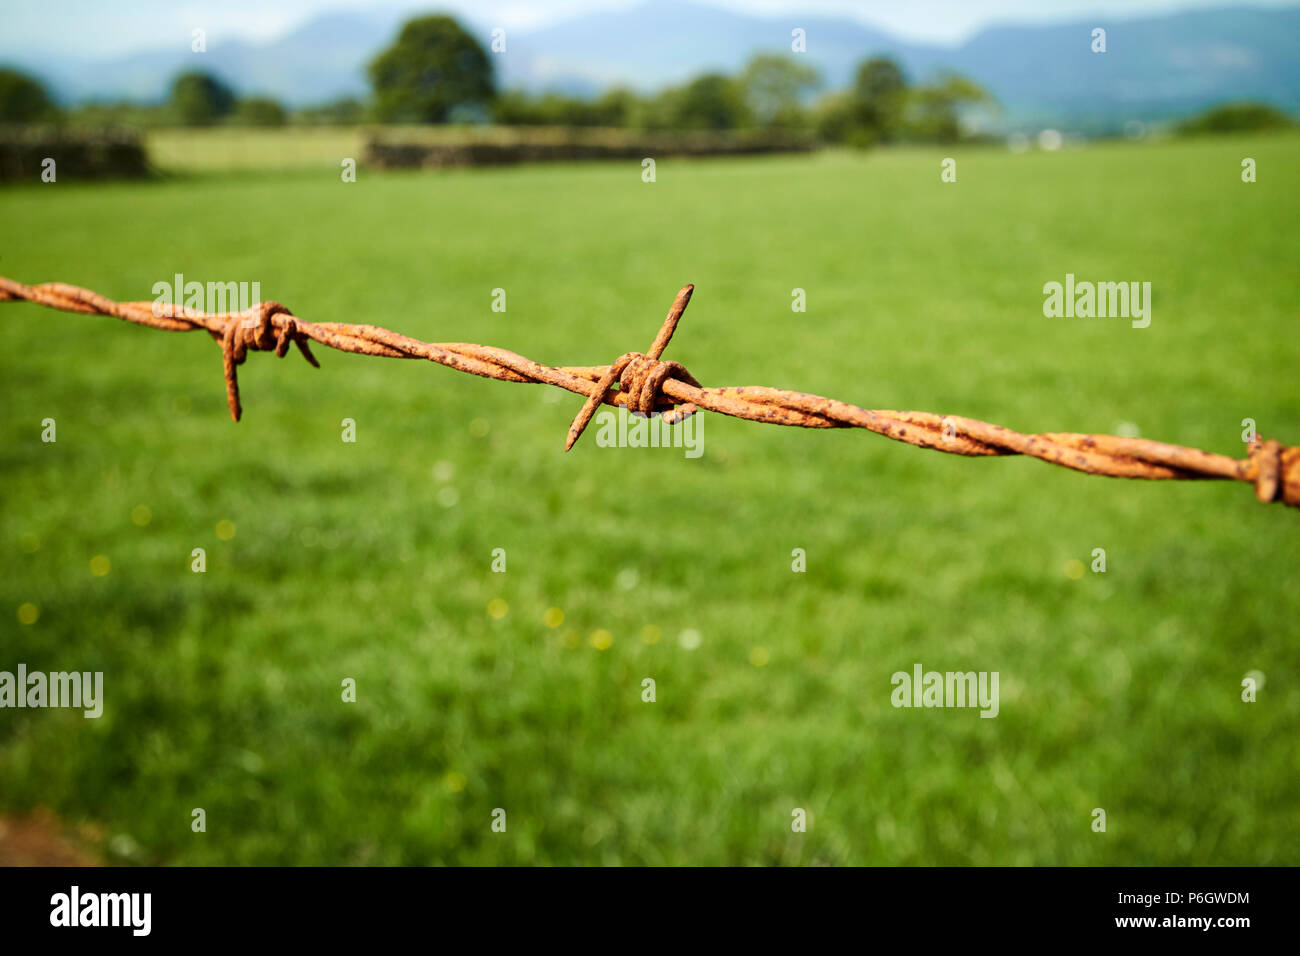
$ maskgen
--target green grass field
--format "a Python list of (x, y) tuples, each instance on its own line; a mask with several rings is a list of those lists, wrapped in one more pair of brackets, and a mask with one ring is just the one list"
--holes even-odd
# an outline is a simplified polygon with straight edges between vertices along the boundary
[(338, 172), (343, 157), (360, 160), (365, 154), (366, 132), (359, 128), (311, 127), (268, 129), (219, 128), (161, 128), (150, 130), (145, 137), (146, 146), (152, 163), (163, 173), (219, 173), (231, 171), (332, 171)]
[[(1026, 459), (966, 459), (900, 445), (864, 432), (784, 429), (708, 415), (701, 459), (672, 449), (599, 448), (591, 431), (569, 455), (560, 450), (580, 398), (541, 387), (487, 381), (435, 366), (317, 351), (323, 369), (255, 353), (241, 369), (244, 422), (228, 418), (218, 348), (203, 334), (165, 334), (109, 320), (4, 304), (0, 669), (104, 671), (105, 716), (96, 721), (67, 710), (0, 710), (0, 813), (46, 807), (101, 834), (106, 861), (181, 864), (1300, 864), (1299, 512), (1257, 502), (1246, 484), (1125, 481), (1085, 476)], [(550, 364), (600, 364), (649, 345), (677, 288), (694, 281), (697, 293), (668, 352), (707, 385), (769, 384), (814, 392), (862, 405), (961, 414), (1028, 431), (1139, 431), (1145, 436), (1242, 456), (1242, 418), (1268, 436), (1298, 444), (1300, 138), (1290, 136), (1026, 153), (963, 149), (660, 163), (655, 184), (642, 183), (639, 163), (414, 174), (229, 173), (117, 186), (48, 185), (0, 192), (0, 273), (25, 282), (69, 281), (120, 299), (149, 299), (158, 280), (251, 281), (307, 319), (380, 324), (424, 339), (498, 344)], [(1042, 285), (1065, 277), (1152, 282), (1153, 321), (1044, 318)], [(924, 668), (1000, 672), (1000, 713), (891, 707), (891, 674)], [(1097, 547), (1107, 550), (1107, 573), (1066, 574)], [(1241, 702), (1241, 679), (1252, 670), (1267, 677), (1256, 703)], [(942, 156), (957, 157), (958, 182), (940, 183)], [(1258, 160), (1258, 183), (1239, 181), (1244, 156)], [(793, 288), (807, 290), (807, 314), (790, 311)], [(792, 548), (806, 549), (807, 573), (791, 572)], [(41, 443), (44, 418), (57, 420), (57, 443)], [(206, 574), (189, 570), (196, 547), (207, 549)], [(491, 311), (492, 289), (507, 290), (507, 312)], [(342, 419), (356, 420), (357, 442), (340, 441)], [(791, 832), (794, 809), (808, 811), (807, 833)], [(643, 678), (657, 681), (657, 702), (641, 702)], [(356, 679), (357, 702), (341, 701), (342, 679)], [(207, 832), (191, 832), (192, 809), (206, 810)], [(507, 551), (507, 573), (490, 571), (495, 548)], [(1107, 811), (1107, 832), (1092, 832), (1093, 808)], [(507, 811), (507, 832), (492, 832), (493, 809)]]

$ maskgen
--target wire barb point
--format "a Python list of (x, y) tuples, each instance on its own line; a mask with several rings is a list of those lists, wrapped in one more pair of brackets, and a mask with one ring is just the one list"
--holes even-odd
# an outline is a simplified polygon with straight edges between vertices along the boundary
[(570, 427), (566, 438), (565, 452), (570, 450), (586, 428), (599, 405), (611, 400), (606, 396), (615, 381), (619, 382), (619, 390), (631, 410), (647, 416), (664, 409), (673, 416), (669, 421), (675, 423), (694, 413), (696, 406), (689, 402), (674, 402), (663, 395), (663, 387), (670, 378), (700, 388), (699, 384), (680, 363), (659, 361), (660, 357), (671, 339), (693, 293), (694, 284), (688, 284), (679, 291), (663, 323), (647, 353), (626, 353), (604, 371)]

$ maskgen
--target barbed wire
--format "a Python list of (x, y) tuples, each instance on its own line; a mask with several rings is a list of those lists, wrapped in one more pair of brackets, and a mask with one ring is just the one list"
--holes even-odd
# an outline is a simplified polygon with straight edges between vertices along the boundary
[(971, 457), (1024, 455), (1088, 474), (1141, 479), (1232, 480), (1251, 483), (1260, 502), (1278, 501), (1300, 508), (1300, 448), (1256, 438), (1245, 460), (1151, 440), (1108, 435), (1065, 433), (1024, 434), (986, 422), (959, 416), (911, 411), (870, 410), (812, 394), (760, 386), (705, 388), (679, 363), (660, 360), (692, 296), (693, 285), (682, 287), (647, 353), (628, 352), (607, 366), (550, 367), (501, 348), (467, 343), (427, 343), (374, 325), (306, 322), (275, 301), (261, 302), (241, 312), (210, 313), (152, 302), (116, 302), (90, 290), (58, 282), (28, 286), (0, 276), (0, 301), (25, 301), (65, 311), (110, 316), (165, 331), (206, 331), (222, 348), (228, 405), (236, 422), (242, 415), (237, 373), (250, 351), (271, 351), (283, 358), (292, 343), (312, 365), (320, 367), (308, 344), (314, 342), (340, 351), (376, 356), (425, 359), (467, 373), (503, 381), (548, 384), (582, 395), (587, 399), (569, 429), (564, 449), (571, 449), (601, 404), (625, 407), (639, 415), (661, 415), (666, 424), (678, 422), (702, 409), (746, 420), (807, 428), (862, 428), (911, 445)]

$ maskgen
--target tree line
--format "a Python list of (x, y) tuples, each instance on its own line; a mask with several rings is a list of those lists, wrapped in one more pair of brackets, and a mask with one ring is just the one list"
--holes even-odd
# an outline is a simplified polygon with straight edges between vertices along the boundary
[(791, 55), (765, 53), (754, 56), (738, 74), (707, 73), (647, 96), (628, 88), (612, 88), (593, 100), (551, 92), (535, 96), (519, 91), (497, 92), (492, 58), (477, 40), (449, 16), (429, 16), (407, 22), (392, 45), (368, 65), (373, 97), (369, 108), (374, 120), (393, 123), (491, 122), (520, 126), (616, 127), (643, 130), (815, 130), (824, 140), (862, 145), (901, 140), (952, 140), (960, 136), (959, 112), (968, 105), (992, 104), (992, 97), (972, 81), (948, 74), (927, 85), (910, 85), (899, 65), (884, 57), (863, 61), (849, 90), (818, 95), (824, 85), (818, 73)]

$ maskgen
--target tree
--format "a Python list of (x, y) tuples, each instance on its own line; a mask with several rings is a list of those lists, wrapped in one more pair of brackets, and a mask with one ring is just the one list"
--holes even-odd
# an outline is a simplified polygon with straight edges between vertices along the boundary
[(493, 120), (503, 125), (534, 126), (605, 127), (624, 127), (629, 125), (638, 106), (638, 98), (630, 90), (614, 88), (595, 100), (577, 98), (555, 93), (546, 93), (537, 98), (520, 91), (507, 91), (497, 97), (493, 105)]
[(483, 47), (450, 16), (429, 16), (408, 21), (402, 29), (396, 42), (372, 61), (368, 69), (376, 100), (376, 114), (381, 121), (393, 122), (444, 123), (456, 107), (486, 107), (494, 97), (493, 67)]
[(823, 140), (830, 143), (847, 143), (851, 141), (855, 130), (852, 99), (848, 91), (838, 91), (826, 94), (818, 100), (813, 109), (813, 123), (818, 136)]
[(295, 121), (305, 125), (354, 125), (363, 121), (365, 114), (365, 105), (353, 97), (344, 97), (333, 101), (299, 110), (295, 116)]
[(236, 100), (234, 92), (218, 79), (210, 74), (195, 71), (181, 74), (174, 81), (171, 89), (170, 102), (181, 124), (196, 126), (211, 125), (230, 114), (234, 108)]
[(850, 95), (852, 119), (856, 129), (853, 138), (865, 146), (877, 142), (891, 142), (897, 138), (903, 122), (907, 88), (906, 78), (898, 65), (888, 58), (879, 57), (867, 60), (858, 69)]
[(1295, 122), (1286, 114), (1270, 104), (1246, 101), (1224, 104), (1211, 109), (1178, 125), (1177, 132), (1183, 135), (1218, 133), (1227, 133), (1288, 128)]
[(54, 118), (57, 114), (57, 109), (51, 101), (44, 86), (34, 78), (12, 69), (0, 68), (0, 122), (15, 123), (35, 122)]
[(605, 118), (608, 112), (598, 102), (571, 97), (556, 93), (547, 93), (535, 99), (520, 91), (509, 91), (499, 96), (493, 103), (493, 119), (503, 125), (588, 127), (606, 125)]
[(682, 88), (670, 93), (672, 124), (679, 129), (698, 129), (721, 130), (732, 129), (744, 125), (749, 116), (738, 84), (730, 78), (720, 74), (703, 74)]
[(914, 89), (911, 93), (906, 119), (907, 138), (935, 142), (953, 142), (960, 138), (959, 109), (964, 106), (991, 103), (994, 97), (972, 80), (955, 74), (944, 74), (933, 83)]
[(820, 77), (814, 69), (801, 65), (792, 57), (776, 54), (760, 54), (750, 60), (739, 79), (747, 107), (759, 125), (766, 127), (786, 127), (802, 125), (807, 121), (802, 105), (805, 97), (820, 85)]
[(633, 125), (641, 108), (641, 102), (636, 93), (626, 88), (614, 87), (603, 93), (596, 102), (600, 125), (612, 127), (627, 127)]
[(270, 127), (284, 126), (288, 120), (284, 107), (274, 99), (263, 97), (255, 97), (239, 100), (233, 116), (233, 121), (245, 126)]

